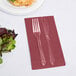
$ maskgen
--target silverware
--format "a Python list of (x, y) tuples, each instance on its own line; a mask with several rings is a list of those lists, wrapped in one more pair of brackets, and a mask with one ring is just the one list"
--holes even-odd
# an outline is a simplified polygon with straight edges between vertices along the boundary
[(38, 18), (34, 18), (33, 20), (32, 18), (32, 25), (33, 33), (37, 40), (38, 44), (39, 51), (40, 53), (41, 63), (44, 67), (46, 63), (46, 62), (43, 51), (41, 41), (40, 37), (41, 33), (40, 26), (39, 27), (39, 22)]
[(40, 20), (42, 20), (42, 23), (45, 35), (47, 41), (49, 52), (50, 64), (53, 65), (54, 65), (55, 61), (55, 59), (53, 55), (51, 46), (50, 45), (51, 40), (49, 36), (49, 25), (48, 27), (49, 23), (48, 25), (48, 20), (44, 18)]

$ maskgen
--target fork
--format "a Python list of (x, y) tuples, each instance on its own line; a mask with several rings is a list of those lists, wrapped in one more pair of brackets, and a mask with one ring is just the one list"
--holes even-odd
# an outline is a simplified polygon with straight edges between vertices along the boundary
[(33, 33), (37, 40), (39, 50), (41, 62), (41, 63), (44, 67), (46, 64), (45, 56), (44, 55), (42, 47), (41, 40), (40, 38), (41, 32), (39, 24), (39, 22), (38, 18), (33, 18), (32, 21), (32, 27)]
[(55, 62), (55, 59), (53, 55), (51, 45), (50, 47), (50, 42), (49, 31), (48, 20), (44, 18), (40, 20), (42, 20), (42, 23), (45, 35), (47, 41), (48, 47), (49, 52), (50, 64), (53, 66)]

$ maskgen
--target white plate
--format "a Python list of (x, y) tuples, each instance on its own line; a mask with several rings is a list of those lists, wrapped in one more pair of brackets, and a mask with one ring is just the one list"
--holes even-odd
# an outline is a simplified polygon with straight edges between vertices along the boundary
[(0, 0), (0, 10), (7, 13), (15, 15), (25, 15), (30, 12), (35, 10), (36, 9), (40, 7), (44, 0), (37, 0), (35, 3), (28, 7), (16, 7), (12, 5), (6, 0)]

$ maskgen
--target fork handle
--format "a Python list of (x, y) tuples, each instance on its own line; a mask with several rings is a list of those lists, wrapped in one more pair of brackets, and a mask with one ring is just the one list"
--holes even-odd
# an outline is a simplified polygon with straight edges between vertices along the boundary
[(43, 51), (41, 41), (40, 37), (36, 40), (38, 40), (38, 45), (40, 54), (41, 62), (42, 65), (45, 66), (46, 62)]
[(55, 63), (55, 59), (52, 52), (52, 48), (50, 46), (50, 38), (47, 34), (46, 37), (46, 38), (48, 45), (49, 52), (50, 64), (53, 66)]

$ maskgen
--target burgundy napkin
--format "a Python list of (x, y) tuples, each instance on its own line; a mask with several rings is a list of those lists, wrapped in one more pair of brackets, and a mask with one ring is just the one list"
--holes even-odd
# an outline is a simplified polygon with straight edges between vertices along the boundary
[[(55, 16), (48, 16), (44, 17), (39, 17), (29, 18), (25, 18), (25, 23), (27, 34), (29, 47), (31, 59), (32, 69), (40, 69), (54, 67), (60, 66), (64, 66), (65, 64), (64, 57), (62, 51), (62, 50), (59, 39), (57, 31), (55, 22), (54, 17)], [(39, 24), (40, 30), (40, 39), (41, 43), (40, 44), (42, 47), (41, 51), (42, 50), (42, 54), (41, 53), (40, 55), (40, 50), (38, 44), (38, 40), (33, 31), (33, 25), (32, 27), (33, 19), (37, 20)], [(45, 63), (43, 66), (41, 60), (42, 59), (41, 56), (43, 54), (44, 57), (42, 58), (44, 59), (43, 62), (44, 62), (45, 59)]]

